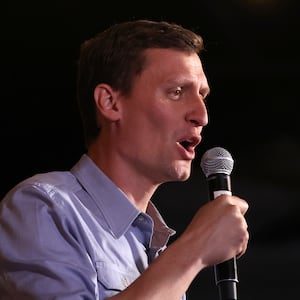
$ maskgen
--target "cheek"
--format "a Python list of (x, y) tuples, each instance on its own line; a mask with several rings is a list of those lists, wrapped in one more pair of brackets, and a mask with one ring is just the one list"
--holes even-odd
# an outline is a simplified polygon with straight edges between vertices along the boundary
[(157, 152), (157, 149), (161, 149), (171, 138), (172, 134), (172, 127), (166, 116), (162, 114), (153, 113), (149, 112), (149, 114), (145, 115), (140, 114), (137, 118), (134, 118), (134, 120), (130, 120), (130, 126), (126, 128), (128, 128), (126, 136), (127, 136), (127, 142), (131, 141), (131, 146), (139, 148), (140, 151), (153, 155)]
[(160, 106), (160, 101), (150, 101), (150, 106), (149, 104), (141, 106), (135, 110), (133, 115), (132, 113), (127, 120), (131, 122), (133, 128), (136, 130), (147, 130), (151, 131), (159, 128), (163, 128), (170, 122), (170, 118), (167, 107), (162, 104)]
[(150, 113), (147, 117), (142, 120), (142, 124), (141, 125), (142, 127), (144, 123), (144, 129), (149, 131), (149, 134), (153, 133), (157, 138), (166, 138), (165, 135), (170, 135), (172, 131), (175, 127), (176, 123), (173, 116), (167, 114), (163, 112), (158, 111), (154, 111), (156, 112)]
[(126, 107), (126, 110), (123, 121), (126, 128), (126, 135), (129, 135), (131, 140), (134, 139), (138, 142), (142, 140), (147, 143), (150, 147), (167, 140), (172, 136), (172, 132), (179, 126), (179, 121), (178, 110), (176, 111), (172, 104), (162, 99), (161, 95), (156, 95), (152, 97), (144, 98), (135, 97), (138, 99), (138, 103), (133, 101), (131, 105)]

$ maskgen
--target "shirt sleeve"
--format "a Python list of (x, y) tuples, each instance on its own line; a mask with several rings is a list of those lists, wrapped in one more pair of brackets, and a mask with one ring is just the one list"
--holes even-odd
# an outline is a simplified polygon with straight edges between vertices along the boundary
[(82, 230), (74, 220), (77, 216), (69, 215), (76, 212), (67, 207), (68, 203), (64, 201), (63, 197), (50, 189), (46, 189), (37, 185), (26, 185), (16, 189), (8, 194), (2, 201), (0, 211), (0, 294), (2, 300), (20, 299), (33, 300), (41, 299), (45, 300), (50, 299), (68, 300), (91, 299), (96, 300), (100, 299), (97, 284), (97, 272), (87, 250), (80, 240), (80, 235), (78, 231)]

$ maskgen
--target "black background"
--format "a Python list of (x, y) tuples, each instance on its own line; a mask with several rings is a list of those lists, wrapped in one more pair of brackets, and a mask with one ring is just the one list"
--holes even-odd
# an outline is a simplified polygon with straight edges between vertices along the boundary
[[(80, 43), (107, 26), (119, 21), (144, 18), (177, 22), (194, 30), (203, 36), (206, 48), (203, 58), (203, 62), (211, 87), (211, 94), (208, 100), (210, 123), (205, 129), (202, 145), (198, 150), (191, 178), (187, 182), (166, 184), (158, 190), (153, 199), (167, 221), (180, 235), (196, 211), (207, 199), (206, 181), (198, 165), (204, 151), (214, 146), (221, 146), (230, 151), (235, 161), (232, 177), (232, 190), (249, 201), (250, 208), (247, 214), (250, 236), (248, 252), (238, 261), (239, 285), (239, 300), (287, 299), (299, 296), (300, 243), (299, 238), (299, 197), (298, 193), (300, 160), (299, 119), (299, 80), (300, 54), (299, 39), (300, 11), (298, 1), (282, 0), (208, 0), (204, 1), (187, 0), (177, 3), (173, 1), (148, 1), (144, 3), (64, 0), (58, 1), (3, 1), (1, 12), (1, 107), (0, 118), (1, 158), (0, 187), (1, 197), (20, 180), (39, 172), (70, 168), (84, 152), (80, 120), (75, 101), (76, 62)], [(219, 299), (214, 283), (212, 269), (206, 269), (194, 280), (188, 292), (188, 299)]]

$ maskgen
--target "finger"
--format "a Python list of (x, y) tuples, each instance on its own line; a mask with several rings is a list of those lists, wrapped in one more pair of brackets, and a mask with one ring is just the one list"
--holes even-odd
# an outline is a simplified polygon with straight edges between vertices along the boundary
[(237, 253), (236, 258), (239, 258), (244, 255), (247, 249), (249, 240), (249, 233), (247, 230), (245, 236), (244, 241), (241, 246), (238, 252)]
[(240, 211), (244, 216), (247, 211), (249, 207), (248, 203), (244, 200), (236, 196), (234, 196), (232, 197), (233, 203), (231, 204), (237, 205), (239, 207)]

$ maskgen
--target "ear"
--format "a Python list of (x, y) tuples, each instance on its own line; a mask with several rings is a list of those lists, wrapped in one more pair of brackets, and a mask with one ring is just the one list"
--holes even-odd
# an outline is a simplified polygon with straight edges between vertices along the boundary
[(108, 120), (113, 121), (117, 121), (119, 118), (120, 112), (118, 102), (118, 95), (109, 85), (100, 83), (102, 84), (97, 85), (94, 91), (94, 100), (96, 105), (97, 111), (97, 117), (98, 115), (101, 119), (101, 116)]

